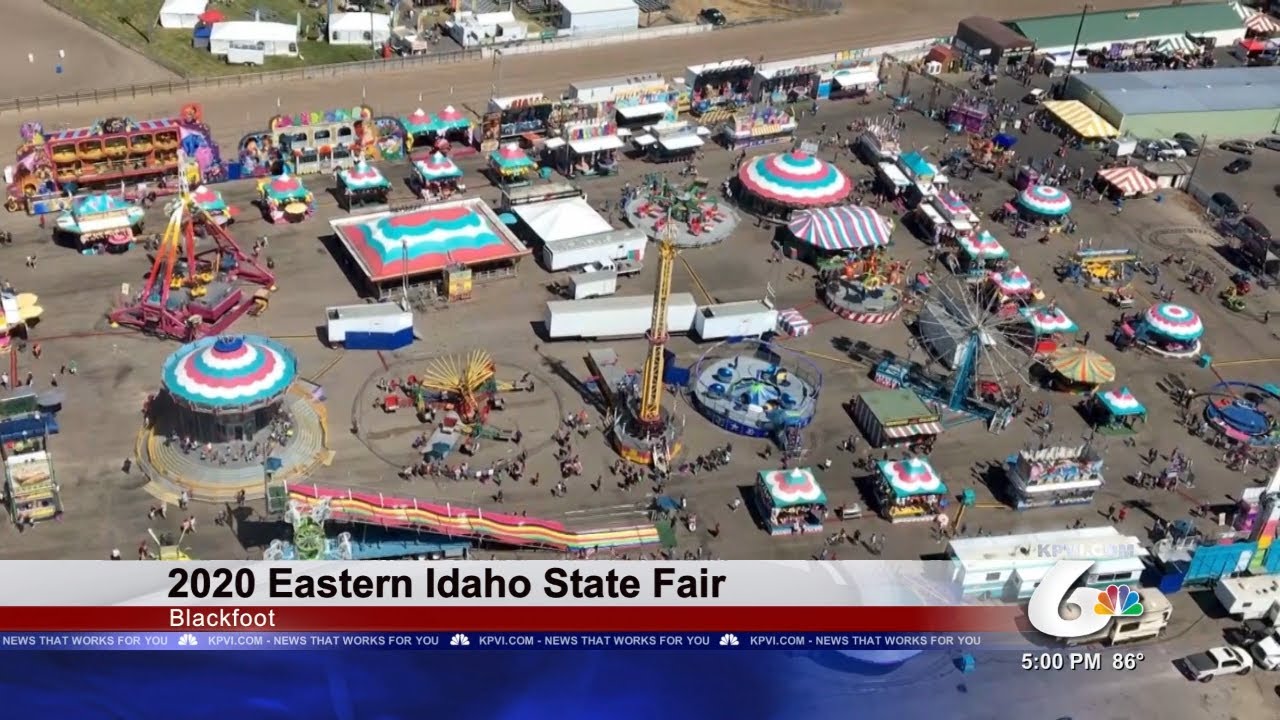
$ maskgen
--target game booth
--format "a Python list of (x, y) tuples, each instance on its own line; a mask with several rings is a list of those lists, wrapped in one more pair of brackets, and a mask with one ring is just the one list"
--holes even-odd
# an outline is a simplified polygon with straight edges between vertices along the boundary
[(955, 133), (966, 132), (981, 135), (990, 121), (992, 114), (990, 104), (983, 102), (977, 102), (963, 99), (954, 103), (947, 111), (946, 120), (949, 131)]
[(392, 188), (391, 182), (375, 167), (361, 159), (352, 167), (343, 169), (337, 173), (338, 189), (348, 212), (358, 206), (377, 205), (384, 205)]
[(1096, 183), (1100, 191), (1106, 192), (1108, 197), (1115, 200), (1140, 196), (1157, 191), (1158, 187), (1157, 181), (1144, 173), (1141, 169), (1135, 166), (1122, 166), (1097, 170)]
[[(864, 64), (854, 67), (842, 67), (831, 72), (829, 85), (828, 98), (832, 100), (866, 96), (881, 85), (880, 71), (877, 64)], [(819, 85), (819, 95), (822, 95), (822, 84)]]
[(1015, 326), (1014, 339), (1022, 344), (1034, 356), (1049, 355), (1073, 341), (1072, 336), (1078, 332), (1078, 327), (1074, 322), (1062, 309), (1052, 304), (1039, 307), (1021, 307), (1018, 311), (1023, 323)]
[(266, 132), (251, 133), (243, 138), (240, 145), (240, 161), (244, 174), (257, 176), (287, 173), (298, 175), (330, 173), (351, 165), (365, 154), (365, 147), (377, 145), (378, 127), (371, 109), (362, 105), (354, 108), (274, 116)]
[(926, 457), (911, 457), (896, 461), (884, 460), (877, 462), (878, 476), (875, 484), (878, 506), (883, 517), (893, 523), (906, 522), (926, 522), (933, 521), (944, 512), (948, 502), (948, 487)]
[(460, 111), (450, 104), (437, 114), (426, 113), (420, 108), (408, 115), (399, 119), (406, 132), (406, 144), (411, 154), (440, 152), (448, 153), (457, 148), (473, 148), (475, 141), (472, 122)]
[(298, 177), (287, 174), (283, 174), (269, 180), (260, 181), (258, 187), (261, 204), (265, 219), (276, 224), (300, 222), (311, 216), (314, 211), (314, 197)]
[(852, 406), (852, 415), (855, 423), (869, 443), (875, 448), (916, 446), (931, 447), (943, 430), (941, 415), (924, 402), (916, 392), (908, 388), (863, 391), (855, 397)]
[(463, 172), (448, 155), (436, 152), (424, 159), (413, 161), (413, 174), (411, 181), (420, 197), (425, 200), (436, 201), (451, 199), (454, 195), (465, 192), (467, 186), (462, 182)]
[(494, 98), (489, 101), (483, 127), (483, 139), (485, 143), (521, 140), (529, 144), (546, 135), (550, 128), (551, 119), (556, 109), (556, 103), (539, 92), (529, 95)]
[(707, 115), (712, 109), (724, 106), (742, 106), (749, 103), (751, 86), (755, 73), (755, 68), (752, 62), (744, 58), (730, 60), (687, 67), (685, 73), (685, 84), (690, 92), (690, 110), (696, 116)]
[(1046, 357), (1041, 361), (1044, 368), (1050, 372), (1045, 383), (1051, 389), (1061, 392), (1078, 394), (1093, 393), (1101, 386), (1115, 381), (1116, 371), (1114, 364), (1105, 356), (1081, 346), (1069, 346), (1059, 349)]
[(1145, 407), (1133, 394), (1127, 386), (1096, 393), (1089, 398), (1085, 408), (1092, 425), (1097, 432), (1110, 435), (1129, 435), (1137, 432), (1137, 425), (1146, 421), (1147, 411)]
[(1090, 503), (1104, 484), (1104, 465), (1102, 456), (1089, 445), (1061, 446), (1024, 449), (1005, 463), (1005, 477), (1008, 487), (1010, 505), (1018, 510)]
[(221, 193), (205, 185), (200, 185), (191, 192), (191, 200), (199, 210), (207, 214), (216, 225), (224, 226), (232, 222), (236, 213), (236, 209), (225, 202)]
[(558, 164), (562, 173), (569, 177), (601, 175), (605, 176), (615, 174), (618, 169), (618, 152), (627, 146), (625, 142), (619, 135), (617, 126), (610, 122), (591, 121), (566, 123), (562, 129), (561, 139), (565, 142), (562, 159)]
[(1058, 225), (1071, 212), (1072, 202), (1067, 193), (1061, 189), (1046, 185), (1032, 184), (1018, 193), (1015, 203), (1021, 217), (1028, 222)]
[(822, 531), (824, 520), (828, 511), (828, 502), (825, 493), (818, 482), (812, 469), (806, 468), (795, 468), (763, 471), (759, 472), (755, 488), (755, 496), (763, 523), (771, 535), (799, 534)]
[(1168, 303), (1151, 306), (1135, 323), (1131, 321), (1120, 324), (1120, 337), (1158, 355), (1171, 358), (1191, 358), (1200, 354), (1204, 326), (1198, 314), (1186, 306)]
[(755, 157), (744, 163), (737, 173), (733, 196), (739, 205), (765, 217), (788, 220), (793, 211), (831, 207), (842, 204), (854, 189), (850, 178), (832, 163), (828, 163), (809, 153), (797, 150), (789, 152)]
[(1019, 266), (1014, 265), (989, 274), (983, 290), (983, 296), (990, 307), (1003, 317), (1011, 316), (1019, 308), (1027, 304), (1043, 299), (1043, 294)]
[(113, 252), (124, 252), (130, 248), (135, 239), (135, 234), (141, 231), (145, 215), (145, 210), (115, 196), (104, 193), (96, 193), (77, 198), (71, 203), (71, 208), (57, 217), (55, 225), (55, 239), (61, 243), (65, 241), (85, 254), (94, 254), (100, 251)]
[(642, 231), (652, 239), (670, 239), (677, 247), (686, 248), (702, 247), (718, 243), (728, 238), (739, 223), (740, 217), (736, 209), (720, 203), (714, 193), (709, 192), (706, 181), (695, 180), (682, 185), (674, 184), (663, 175), (653, 173), (645, 176), (634, 197), (625, 207), (627, 221), (634, 228)]
[(974, 233), (982, 219), (971, 210), (967, 203), (955, 193), (949, 190), (944, 190), (926, 200), (945, 221), (945, 226), (942, 230), (944, 235), (958, 236)]
[(537, 165), (517, 143), (506, 143), (489, 154), (489, 168), (495, 179), (495, 184), (501, 187), (517, 187), (529, 184), (537, 169)]
[(1004, 270), (1010, 256), (1008, 251), (990, 231), (984, 229), (977, 232), (956, 236), (955, 241), (960, 253), (947, 255), (949, 267), (954, 274), (975, 278), (980, 278)]
[(830, 63), (830, 55), (763, 63), (756, 66), (751, 89), (752, 94), (758, 101), (772, 105), (781, 106), (814, 97), (822, 76), (822, 66)]
[(770, 106), (759, 106), (735, 113), (721, 128), (721, 139), (727, 149), (737, 150), (774, 144), (791, 142), (798, 127), (798, 123), (793, 115), (787, 110)]

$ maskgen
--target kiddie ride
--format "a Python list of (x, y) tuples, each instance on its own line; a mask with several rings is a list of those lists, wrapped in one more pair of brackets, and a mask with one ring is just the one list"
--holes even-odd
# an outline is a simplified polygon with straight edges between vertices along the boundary
[(499, 395), (511, 392), (532, 392), (535, 388), (532, 380), (527, 374), (515, 382), (496, 379), (496, 363), (486, 351), (476, 350), (464, 357), (446, 357), (434, 359), (421, 378), (411, 376), (406, 379), (403, 390), (413, 401), (420, 419), (426, 420), (437, 411), (444, 412), (444, 419), (427, 443), (426, 452), (441, 459), (461, 443), (463, 452), (474, 454), (481, 439), (518, 443), (522, 437), (521, 431), (499, 428), (488, 423), (490, 411), (505, 409), (505, 400)]
[[(275, 290), (275, 275), (244, 252), (221, 225), (195, 202), (186, 183), (182, 183), (168, 223), (142, 291), (129, 298), (127, 286), (121, 291), (125, 303), (108, 314), (112, 326), (125, 325), (149, 334), (185, 342), (222, 333), (241, 316), (265, 306), (265, 292), (249, 295), (238, 285), (249, 282), (266, 290)], [(197, 251), (197, 237), (208, 246)]]
[(1225, 306), (1230, 310), (1234, 312), (1240, 312), (1244, 311), (1246, 307), (1246, 303), (1238, 285), (1231, 285), (1219, 294)]

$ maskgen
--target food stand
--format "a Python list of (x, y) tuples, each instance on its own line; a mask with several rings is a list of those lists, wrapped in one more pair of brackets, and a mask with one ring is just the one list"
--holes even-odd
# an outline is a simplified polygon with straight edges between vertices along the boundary
[(1042, 447), (1037, 449), (1024, 449), (1006, 463), (1005, 474), (1013, 507), (1018, 510), (1090, 503), (1104, 484), (1103, 459), (1089, 444), (1075, 446)]
[(340, 193), (348, 212), (357, 206), (386, 204), (388, 195), (391, 190), (391, 183), (378, 169), (362, 159), (353, 167), (341, 170), (337, 174)]
[(1078, 333), (1078, 326), (1060, 308), (1053, 304), (1042, 307), (1024, 307), (1019, 309), (1019, 313), (1025, 322), (1025, 332), (1020, 334), (1020, 338), (1034, 356), (1046, 355), (1054, 353), (1067, 342), (1065, 336)]
[(930, 204), (952, 225), (957, 234), (965, 234), (974, 231), (981, 222), (981, 218), (971, 210), (967, 203), (954, 192), (947, 190), (941, 192), (929, 199)]
[(1090, 398), (1086, 407), (1087, 413), (1096, 431), (1111, 435), (1127, 435), (1135, 433), (1137, 424), (1145, 423), (1147, 414), (1146, 408), (1132, 393), (1127, 386), (1097, 393)]
[(921, 198), (929, 198), (938, 192), (935, 186), (940, 178), (939, 169), (917, 151), (912, 151), (901, 155), (898, 159), (898, 166), (907, 177), (915, 188)]
[(810, 468), (795, 468), (763, 471), (759, 472), (755, 489), (755, 495), (763, 522), (771, 535), (800, 534), (810, 532), (821, 532), (827, 511), (827, 497)]
[(461, 181), (464, 172), (447, 156), (438, 152), (423, 160), (418, 160), (413, 163), (414, 174), (413, 182), (421, 199), (433, 201), (450, 199), (454, 194), (465, 192), (465, 186)]
[(988, 274), (985, 296), (988, 303), (1002, 315), (1011, 315), (1015, 308), (1042, 298), (1043, 294), (1039, 292), (1034, 283), (1018, 265)]
[(617, 172), (618, 162), (617, 151), (625, 147), (625, 143), (619, 135), (617, 126), (610, 121), (589, 120), (564, 124), (562, 139), (566, 142), (560, 169), (567, 177), (599, 175), (609, 175)]
[(532, 175), (536, 168), (536, 164), (517, 143), (505, 143), (496, 150), (492, 151), (489, 156), (490, 171), (494, 174), (497, 185), (511, 187), (529, 184)]
[(798, 127), (796, 119), (786, 110), (769, 106), (762, 106), (736, 113), (721, 128), (721, 137), (726, 147), (731, 150), (736, 150), (773, 144), (791, 142)]
[(122, 199), (106, 193), (96, 193), (73, 199), (70, 209), (57, 216), (55, 235), (73, 238), (76, 247), (86, 254), (93, 254), (100, 248), (110, 252), (124, 252), (130, 248), (135, 239), (135, 233), (141, 230), (145, 217), (145, 210)]
[(926, 457), (912, 457), (895, 461), (883, 460), (878, 462), (879, 477), (876, 485), (877, 499), (882, 515), (891, 522), (926, 522), (935, 520), (944, 510), (947, 504), (948, 489), (940, 476)]
[(1070, 346), (1058, 350), (1048, 356), (1043, 362), (1044, 367), (1051, 372), (1048, 382), (1049, 388), (1063, 392), (1091, 393), (1099, 386), (1113, 382), (1117, 376), (1114, 364), (1104, 356), (1096, 352), (1080, 346)]
[(271, 179), (260, 181), (258, 185), (261, 206), (266, 219), (275, 224), (300, 222), (310, 216), (314, 211), (314, 198), (299, 178), (286, 173)]
[(940, 414), (928, 406), (915, 391), (907, 388), (875, 390), (860, 393), (854, 398), (852, 412), (855, 423), (871, 445), (876, 448), (909, 446), (919, 443), (927, 446), (932, 445), (943, 430)]

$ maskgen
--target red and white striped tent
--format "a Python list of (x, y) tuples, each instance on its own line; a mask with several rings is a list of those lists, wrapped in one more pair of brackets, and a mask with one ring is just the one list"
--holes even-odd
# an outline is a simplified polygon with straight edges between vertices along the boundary
[(1158, 186), (1155, 180), (1145, 174), (1136, 167), (1116, 167), (1099, 170), (1097, 176), (1118, 190), (1126, 197), (1140, 195), (1155, 191)]
[(1257, 35), (1269, 35), (1280, 33), (1280, 21), (1264, 13), (1255, 13), (1245, 18), (1245, 27), (1251, 33)]

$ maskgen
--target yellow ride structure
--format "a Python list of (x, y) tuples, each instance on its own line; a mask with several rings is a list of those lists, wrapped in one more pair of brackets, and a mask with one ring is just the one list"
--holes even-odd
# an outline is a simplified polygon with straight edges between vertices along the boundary
[[(446, 356), (432, 360), (421, 379), (422, 386), (443, 395), (447, 401), (455, 404), (460, 418), (465, 422), (471, 422), (481, 418), (487, 408), (490, 397), (501, 389), (495, 380), (496, 365), (489, 353), (482, 350), (474, 350), (464, 356)], [(419, 412), (425, 409), (425, 394), (420, 393), (417, 399)]]

